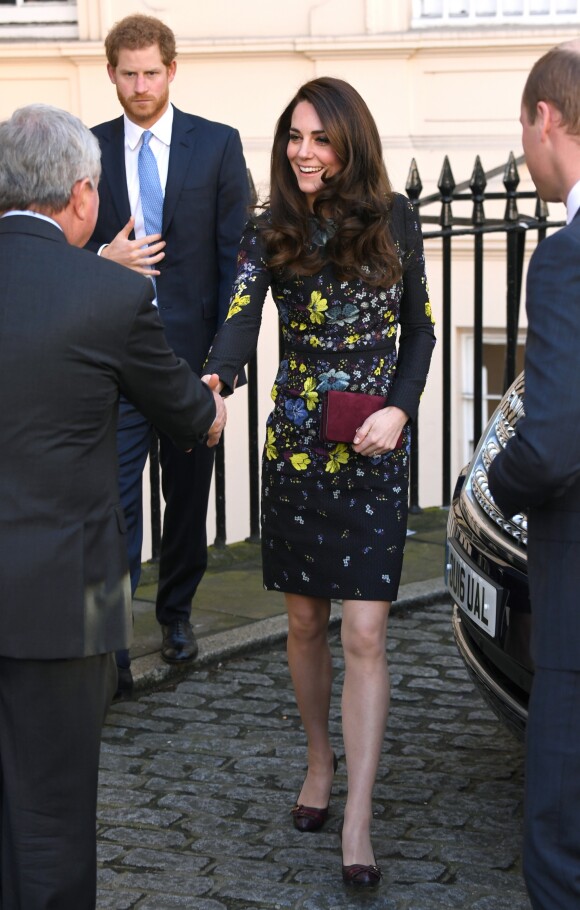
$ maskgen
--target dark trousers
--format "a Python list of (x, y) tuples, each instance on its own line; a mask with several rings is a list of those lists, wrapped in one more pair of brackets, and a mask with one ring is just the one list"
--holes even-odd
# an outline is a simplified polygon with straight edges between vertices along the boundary
[(577, 910), (580, 906), (580, 672), (551, 670), (537, 667), (530, 701), (527, 734), (524, 848), (524, 876), (534, 910)]
[(96, 813), (99, 755), (102, 726), (116, 686), (116, 668), (112, 656), (108, 654), (73, 660), (23, 660), (0, 657), (0, 908), (6, 910), (94, 910), (96, 903)]
[[(189, 454), (179, 451), (167, 436), (159, 434), (163, 494), (165, 501), (165, 508), (159, 568), (159, 583), (156, 607), (156, 615), (159, 623), (164, 625), (178, 619), (190, 619), (191, 602), (207, 567), (207, 544), (206, 521), (214, 458), (214, 450), (199, 444)], [(133, 594), (140, 578), (143, 528), (142, 489), (142, 474), (150, 447), (152, 428), (148, 421), (123, 397), (120, 404), (117, 440), (118, 446), (120, 498), (126, 517), (128, 554)]]

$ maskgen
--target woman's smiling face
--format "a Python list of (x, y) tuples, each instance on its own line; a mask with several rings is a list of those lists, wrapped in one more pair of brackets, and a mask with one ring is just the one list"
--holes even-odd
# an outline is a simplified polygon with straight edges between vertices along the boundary
[(301, 101), (295, 107), (292, 116), (287, 149), (287, 156), (294, 172), (300, 189), (306, 196), (311, 210), (317, 195), (323, 187), (322, 176), (329, 177), (340, 171), (341, 162), (331, 145), (314, 106), (309, 101)]

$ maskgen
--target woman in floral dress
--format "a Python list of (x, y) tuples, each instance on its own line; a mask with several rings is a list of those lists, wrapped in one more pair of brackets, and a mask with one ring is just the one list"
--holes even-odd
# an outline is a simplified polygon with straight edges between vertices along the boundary
[[(390, 603), (397, 597), (406, 534), (410, 429), (427, 376), (434, 340), (420, 228), (409, 200), (392, 192), (384, 166), (379, 133), (364, 100), (346, 81), (321, 77), (302, 86), (277, 123), (272, 154), (270, 200), (263, 212), (249, 221), (240, 246), (237, 277), (228, 317), (216, 338), (205, 370), (218, 375), (225, 395), (234, 389), (236, 375), (256, 349), (264, 301), (270, 288), (282, 326), (283, 354), (272, 392), (274, 407), (267, 422), (262, 475), (262, 544), (265, 588), (284, 591), (289, 618), (288, 661), (308, 745), (308, 772), (293, 812), (294, 825), (301, 831), (315, 831), (325, 823), (336, 760), (328, 733), (332, 670), (327, 631), (331, 599), (343, 600), (342, 637), (345, 661), (342, 716), (348, 783), (342, 838), (344, 883), (360, 887), (377, 885), (381, 877), (371, 843), (372, 796), (387, 719), (390, 690), (385, 645)], [(324, 395), (331, 389), (387, 395), (387, 405), (362, 422), (351, 443), (321, 441), (321, 412)]]

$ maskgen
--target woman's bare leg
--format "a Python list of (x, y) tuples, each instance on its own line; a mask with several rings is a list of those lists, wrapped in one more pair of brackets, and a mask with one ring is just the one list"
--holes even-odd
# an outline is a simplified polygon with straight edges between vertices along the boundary
[(348, 775), (348, 795), (345, 809), (342, 841), (344, 865), (360, 864), (369, 865), (376, 863), (370, 837), (370, 828), (372, 817), (372, 794), (378, 768), (388, 714), (390, 690), (386, 651), (386, 635), (390, 603), (378, 601), (350, 601), (343, 602), (342, 639), (345, 662), (345, 673), (342, 697), (342, 723)]
[(328, 805), (333, 775), (333, 750), (330, 743), (328, 726), (332, 679), (332, 664), (327, 632), (330, 612), (330, 599), (314, 598), (291, 594), (285, 594), (289, 625), (287, 649), (289, 667), (298, 707), (307, 738), (308, 748), (308, 772), (297, 802), (304, 805), (323, 809)]

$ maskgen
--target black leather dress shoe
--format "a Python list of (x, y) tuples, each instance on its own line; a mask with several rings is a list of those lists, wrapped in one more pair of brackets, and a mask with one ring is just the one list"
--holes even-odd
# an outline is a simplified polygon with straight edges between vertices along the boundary
[(117, 700), (131, 694), (134, 684), (131, 668), (129, 667), (121, 667), (117, 666), (117, 688), (113, 698)]
[(162, 626), (163, 636), (161, 655), (163, 660), (169, 663), (178, 663), (192, 660), (197, 656), (198, 650), (198, 645), (190, 622), (186, 620), (177, 620), (169, 624)]

